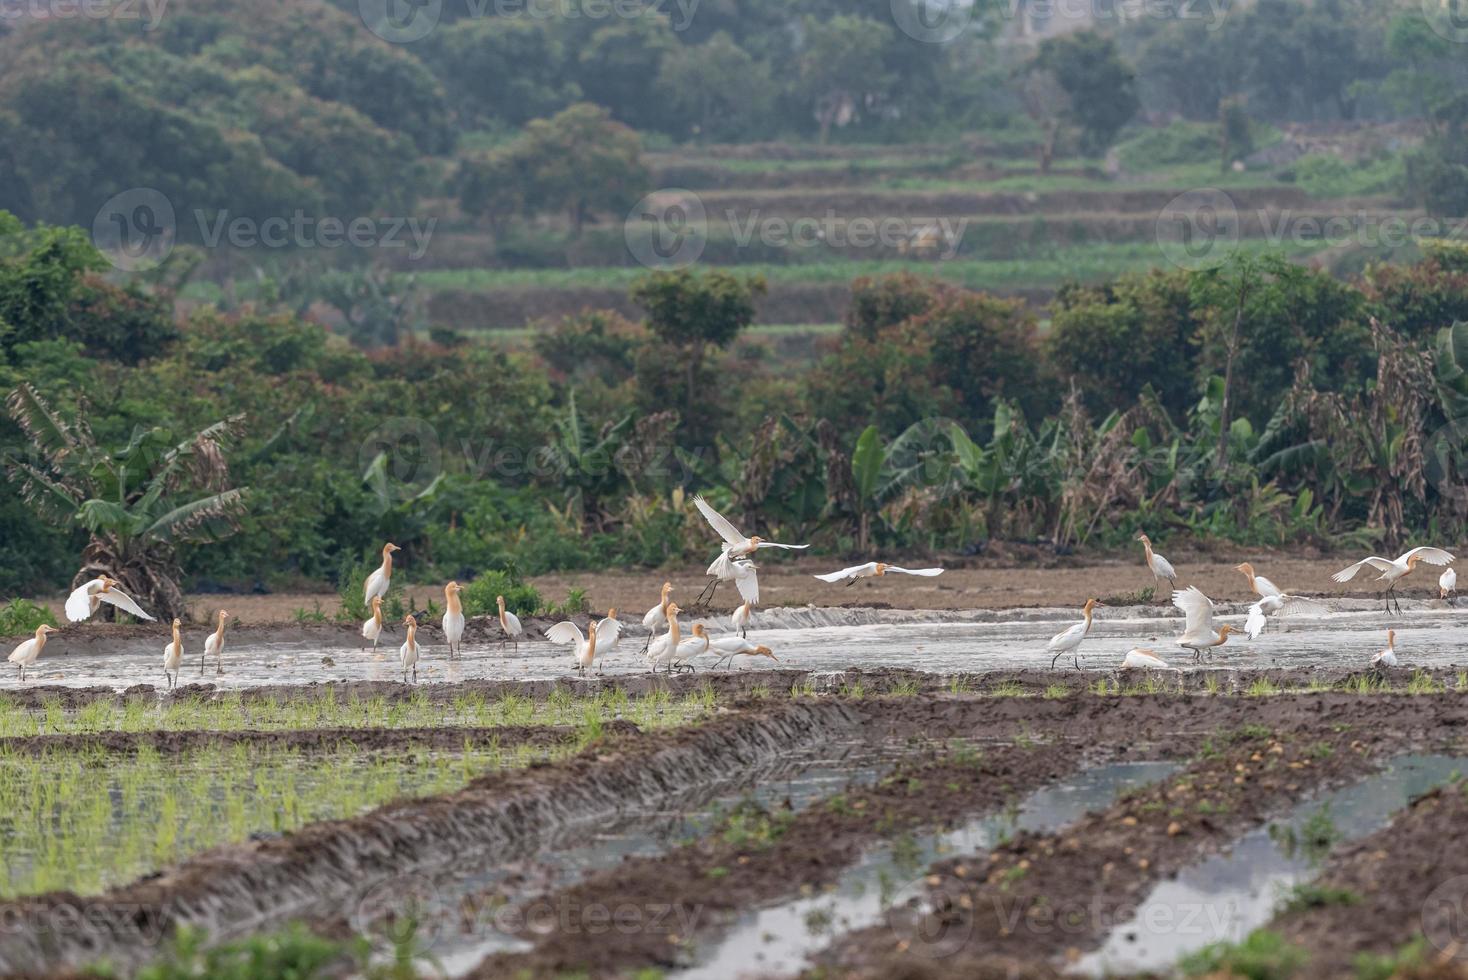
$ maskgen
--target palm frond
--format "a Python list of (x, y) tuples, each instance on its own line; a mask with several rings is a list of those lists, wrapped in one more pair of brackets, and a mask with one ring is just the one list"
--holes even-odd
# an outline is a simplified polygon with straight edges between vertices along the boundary
[(166, 543), (174, 543), (191, 540), (209, 540), (221, 538), (238, 529), (239, 519), (245, 511), (244, 499), (246, 488), (228, 490), (178, 506), (158, 517), (142, 533), (142, 537)]
[(7, 399), (8, 413), (33, 445), (45, 455), (52, 470), (62, 471), (66, 459), (79, 453), (82, 447), (68, 424), (56, 414), (31, 385), (23, 382), (11, 392)]
[(81, 500), (74, 489), (31, 464), (8, 455), (4, 460), (9, 479), (19, 484), (19, 491), (22, 498), (42, 519), (56, 526), (68, 526), (75, 515)]

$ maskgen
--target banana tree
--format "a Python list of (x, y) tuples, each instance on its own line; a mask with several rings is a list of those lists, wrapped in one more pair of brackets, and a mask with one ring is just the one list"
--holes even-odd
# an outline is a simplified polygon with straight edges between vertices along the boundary
[(19, 486), (21, 497), (42, 520), (62, 528), (82, 528), (89, 536), (73, 586), (102, 574), (117, 579), (127, 591), (162, 619), (185, 614), (176, 549), (181, 544), (218, 540), (236, 531), (245, 507), (245, 488), (230, 488), (226, 451), (241, 432), (244, 416), (230, 416), (180, 439), (162, 427), (136, 428), (127, 446), (113, 453), (98, 446), (83, 416), (70, 423), (53, 410), (29, 384), (21, 384), (7, 399), (8, 412), (30, 443), (27, 455), (6, 454), (7, 476)]

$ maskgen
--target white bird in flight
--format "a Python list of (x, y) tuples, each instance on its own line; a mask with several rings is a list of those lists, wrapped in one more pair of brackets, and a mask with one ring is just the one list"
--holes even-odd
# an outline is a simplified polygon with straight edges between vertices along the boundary
[(754, 644), (743, 638), (735, 636), (729, 636), (711, 640), (710, 647), (719, 657), (715, 664), (716, 667), (726, 662), (732, 663), (733, 658), (737, 656), (760, 656), (767, 657), (773, 661), (778, 662), (777, 658), (768, 646)]
[[(1417, 564), (1424, 562), (1433, 565), (1447, 565), (1456, 560), (1451, 553), (1437, 547), (1421, 546), (1410, 550), (1394, 560), (1375, 556), (1368, 557), (1334, 574), (1331, 578), (1340, 584), (1350, 580), (1367, 565), (1382, 572), (1377, 580), (1390, 583), (1383, 596), (1389, 613), (1395, 600), (1396, 583), (1414, 570)], [(1400, 605), (1396, 602), (1396, 611), (1400, 613)]]
[(1149, 570), (1154, 575), (1154, 588), (1164, 580), (1169, 583), (1168, 589), (1172, 590), (1178, 576), (1173, 566), (1167, 559), (1153, 551), (1150, 539), (1146, 533), (1139, 533), (1135, 538), (1143, 544), (1145, 562)]
[(465, 619), (460, 594), (464, 589), (455, 581), (450, 581), (444, 588), (446, 606), (446, 610), (442, 618), (442, 624), (451, 659), (455, 658), (460, 651), (465, 625)]
[(19, 644), (8, 657), (8, 661), (17, 665), (19, 670), (19, 680), (24, 683), (26, 669), (35, 663), (39, 657), (47, 641), (49, 635), (59, 631), (54, 627), (43, 624), (37, 628), (33, 637)]
[(374, 596), (385, 597), (389, 590), (393, 566), (393, 553), (402, 549), (390, 542), (382, 546), (382, 564), (368, 576), (364, 583), (364, 602), (370, 603)]
[(1201, 661), (1204, 649), (1210, 650), (1225, 643), (1230, 634), (1239, 632), (1236, 628), (1229, 625), (1214, 626), (1213, 620), (1215, 611), (1212, 601), (1194, 585), (1185, 590), (1174, 591), (1172, 595), (1173, 605), (1183, 612), (1185, 617), (1185, 630), (1177, 641), (1178, 645), (1193, 651), (1196, 661)]
[(571, 646), (576, 670), (583, 672), (594, 662), (598, 653), (598, 623), (590, 622), (585, 635), (572, 621), (563, 621), (552, 626), (545, 633), (546, 639), (555, 644)]
[(1449, 595), (1456, 591), (1456, 573), (1454, 568), (1449, 568), (1442, 573), (1439, 579), (1440, 598), (1447, 599)]
[(894, 573), (925, 577), (933, 577), (943, 574), (944, 568), (910, 569), (880, 562), (872, 561), (861, 565), (853, 566), (831, 573), (814, 575), (816, 578), (829, 583), (845, 582), (848, 588), (861, 578), (885, 576), (890, 573)]
[(70, 593), (65, 603), (64, 610), (68, 620), (72, 622), (81, 622), (95, 614), (101, 602), (106, 602), (142, 620), (153, 621), (153, 617), (144, 612), (132, 598), (117, 588), (118, 581), (104, 575), (86, 582)]
[(226, 621), (231, 617), (227, 611), (221, 609), (218, 614), (217, 629), (206, 638), (201, 659), (201, 675), (204, 672), (207, 660), (211, 655), (215, 657), (217, 666), (216, 675), (223, 675), (222, 658), (226, 626)]
[(516, 650), (518, 649), (518, 638), (525, 633), (518, 617), (513, 613), (507, 610), (504, 595), (497, 596), (498, 618), (506, 638), (512, 641)]
[(758, 536), (746, 536), (727, 519), (712, 508), (702, 496), (696, 496), (693, 502), (709, 524), (720, 536), (725, 543), (720, 555), (709, 567), (708, 574), (715, 576), (712, 587), (705, 590), (709, 592), (707, 601), (711, 601), (719, 581), (726, 580), (720, 573), (726, 571), (724, 566), (736, 559), (750, 556), (760, 549), (775, 548), (790, 550), (802, 550), (808, 548), (808, 544), (795, 545), (768, 541)]
[(1069, 653), (1075, 655), (1075, 666), (1079, 670), (1078, 648), (1089, 633), (1092, 623), (1094, 608), (1105, 605), (1098, 600), (1092, 598), (1087, 600), (1083, 608), (1083, 620), (1054, 636), (1047, 644), (1047, 651), (1054, 654), (1051, 665), (1052, 670), (1062, 655)]
[(1324, 614), (1330, 610), (1324, 603), (1307, 597), (1286, 594), (1267, 578), (1256, 574), (1251, 563), (1243, 562), (1235, 568), (1245, 574), (1253, 590), (1260, 598), (1250, 606), (1244, 630), (1250, 639), (1256, 639), (1263, 631), (1269, 617), (1302, 614)]
[(1387, 647), (1375, 654), (1371, 661), (1372, 666), (1378, 668), (1384, 667), (1393, 668), (1398, 666), (1398, 659), (1396, 655), (1394, 643), (1396, 631), (1389, 629)]
[(374, 596), (371, 600), (371, 616), (362, 624), (361, 633), (363, 638), (372, 641), (374, 653), (377, 649), (384, 624), (382, 609), (382, 596)]
[(181, 622), (176, 617), (172, 622), (172, 641), (163, 648), (165, 674), (170, 689), (176, 687), (178, 674), (184, 653), (181, 638)]

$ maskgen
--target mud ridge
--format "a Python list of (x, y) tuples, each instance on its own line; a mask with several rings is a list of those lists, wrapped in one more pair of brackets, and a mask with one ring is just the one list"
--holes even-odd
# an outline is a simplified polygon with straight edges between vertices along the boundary
[(858, 718), (840, 703), (796, 703), (757, 715), (737, 715), (715, 720), (697, 730), (677, 730), (592, 748), (562, 763), (489, 774), (454, 794), (385, 806), (357, 819), (316, 823), (283, 838), (243, 843), (210, 850), (154, 877), (91, 898), (60, 892), (0, 904), (0, 974), (40, 974), (79, 969), (104, 958), (123, 967), (151, 954), (153, 940), (184, 923), (201, 927), (218, 940), (269, 928), (293, 919), (351, 918), (354, 908), (370, 895), (390, 891), (403, 876), (436, 866), (473, 860), (489, 866), (535, 850), (548, 834), (573, 822), (605, 819), (622, 808), (651, 805), (701, 782), (731, 776), (804, 746), (852, 733)]

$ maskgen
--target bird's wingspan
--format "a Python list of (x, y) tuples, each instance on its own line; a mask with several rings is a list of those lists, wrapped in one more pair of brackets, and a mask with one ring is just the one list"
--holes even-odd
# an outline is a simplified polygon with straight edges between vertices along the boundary
[(1192, 633), (1209, 627), (1214, 613), (1214, 606), (1210, 599), (1195, 586), (1191, 586), (1187, 589), (1174, 591), (1172, 599), (1173, 605), (1184, 613), (1186, 632)]
[(1264, 629), (1266, 624), (1266, 617), (1262, 608), (1262, 602), (1256, 602), (1250, 606), (1244, 630), (1250, 639), (1257, 639)]
[(123, 610), (134, 616), (147, 621), (154, 621), (154, 617), (144, 612), (132, 598), (114, 588), (108, 591), (98, 593), (98, 598)]
[(563, 621), (552, 626), (545, 633), (546, 639), (556, 644), (565, 645), (579, 644), (584, 643), (585, 638), (580, 628), (570, 621)]
[(917, 576), (930, 577), (934, 577), (942, 574), (945, 570), (941, 568), (910, 569), (888, 565), (887, 571)]
[(861, 572), (870, 570), (875, 567), (875, 562), (869, 562), (863, 565), (853, 566), (831, 573), (813, 575), (818, 579), (831, 583), (839, 582), (852, 577)]
[(748, 539), (725, 518), (711, 507), (702, 496), (696, 496), (693, 502), (709, 524), (728, 544), (740, 544)]
[(86, 588), (92, 583), (88, 582), (71, 592), (66, 601), (64, 611), (68, 620), (72, 622), (81, 622), (90, 617), (92, 610), (91, 599)]
[(604, 618), (597, 623), (597, 630), (598, 646), (604, 649), (609, 648), (617, 643), (621, 635), (622, 625), (620, 620), (609, 618)]
[(1276, 614), (1281, 616), (1300, 615), (1322, 615), (1329, 612), (1329, 606), (1324, 602), (1308, 597), (1289, 595), (1281, 595), (1282, 603)]
[(737, 588), (741, 596), (747, 603), (758, 604), (759, 600), (759, 588), (757, 574), (755, 567), (752, 563), (743, 562), (736, 565), (734, 576)]
[(790, 550), (803, 550), (809, 548), (810, 544), (802, 544), (798, 545), (781, 543), (777, 542), (762, 541), (757, 545), (757, 549), (778, 548)]
[(1446, 565), (1456, 560), (1452, 554), (1442, 549), (1429, 546), (1422, 546), (1410, 550), (1399, 559), (1404, 561), (1414, 556), (1418, 556), (1420, 561), (1435, 565)]
[(1356, 563), (1332, 575), (1332, 580), (1339, 583), (1351, 580), (1359, 571), (1368, 566), (1384, 571), (1390, 570), (1394, 566), (1390, 560), (1375, 556), (1371, 556)]

